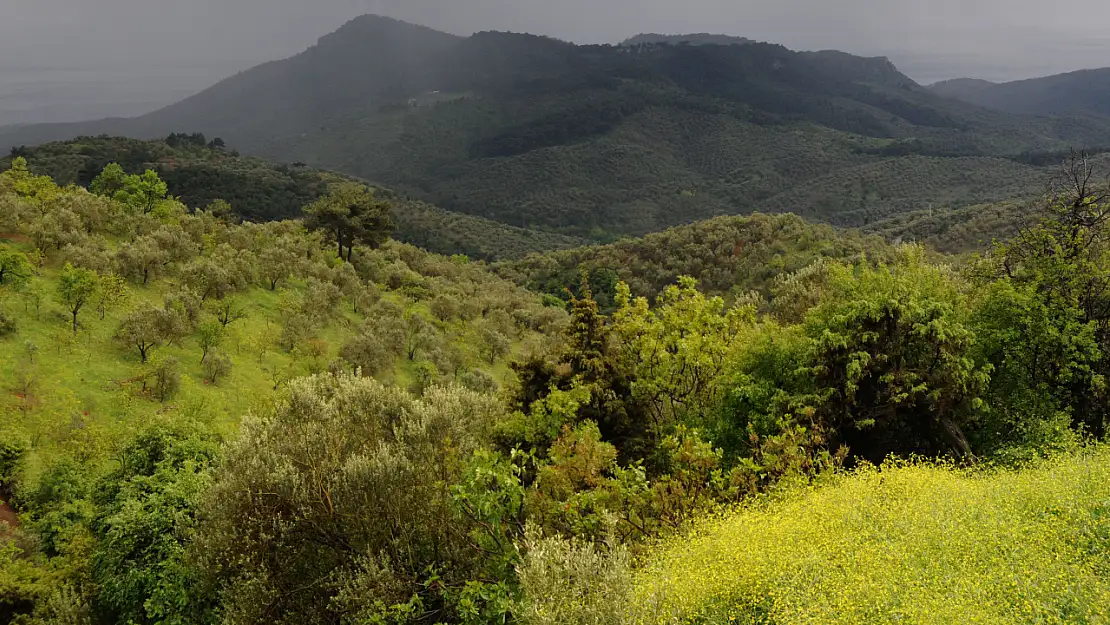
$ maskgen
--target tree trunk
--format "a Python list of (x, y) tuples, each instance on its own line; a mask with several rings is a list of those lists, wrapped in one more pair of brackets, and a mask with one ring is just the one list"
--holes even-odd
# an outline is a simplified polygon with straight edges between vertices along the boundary
[(957, 423), (949, 417), (942, 417), (939, 421), (940, 428), (952, 451), (959, 459), (973, 464), (976, 460), (969, 443), (966, 437)]
[(78, 320), (79, 308), (76, 308), (71, 311), (72, 315), (72, 326), (75, 336), (78, 332)]

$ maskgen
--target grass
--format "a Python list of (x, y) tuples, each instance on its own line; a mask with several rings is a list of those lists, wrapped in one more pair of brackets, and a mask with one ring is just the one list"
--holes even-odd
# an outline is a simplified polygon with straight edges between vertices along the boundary
[(1070, 623), (1110, 623), (1110, 449), (1100, 448), (1015, 471), (970, 472), (932, 464), (906, 464), (869, 468), (786, 497), (766, 500), (733, 514), (706, 521), (686, 537), (664, 545), (636, 575), (632, 606), (650, 606), (628, 621), (668, 623), (854, 624), (875, 623), (953, 624)]
[[(363, 318), (344, 301), (336, 318), (317, 333), (327, 347), (327, 353), (317, 357), (288, 352), (274, 343), (282, 328), (279, 293), (256, 287), (231, 297), (245, 308), (247, 317), (230, 325), (220, 349), (232, 359), (231, 373), (214, 384), (205, 382), (196, 335), (153, 350), (150, 365), (143, 366), (137, 350), (114, 342), (113, 335), (126, 315), (146, 301), (160, 307), (165, 295), (176, 287), (173, 280), (153, 281), (149, 287), (129, 286), (129, 300), (102, 318), (91, 305), (80, 314), (81, 330), (74, 335), (67, 315), (53, 298), (58, 281), (58, 268), (46, 268), (34, 278), (28, 290), (43, 295), (38, 311), (27, 296), (8, 292), (0, 301), (0, 306), (18, 321), (18, 332), (0, 340), (0, 435), (15, 435), (31, 446), (24, 467), (24, 482), (34, 483), (44, 467), (59, 454), (72, 454), (89, 459), (111, 458), (118, 447), (156, 420), (192, 420), (226, 436), (233, 436), (243, 415), (269, 404), (280, 386), (292, 378), (324, 370), (338, 356), (341, 346), (358, 332)], [(181, 389), (164, 403), (139, 395), (126, 385), (160, 360), (172, 357), (179, 361)], [(514, 375), (504, 358), (492, 366), (479, 355), (468, 323), (456, 320), (439, 326), (470, 363), (485, 370), (502, 384)], [(401, 355), (391, 369), (379, 376), (384, 382), (411, 388), (416, 382), (416, 363)], [(427, 302), (410, 303), (400, 293), (385, 292), (382, 298), (429, 316)], [(527, 348), (524, 340), (514, 343), (514, 354)], [(304, 286), (295, 281), (288, 286), (294, 291)]]

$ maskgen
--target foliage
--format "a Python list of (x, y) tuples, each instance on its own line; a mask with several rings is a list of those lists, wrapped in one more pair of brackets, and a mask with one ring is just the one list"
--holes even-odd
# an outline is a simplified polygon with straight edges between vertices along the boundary
[(338, 186), (326, 195), (304, 209), (310, 228), (319, 229), (334, 235), (339, 257), (351, 261), (354, 245), (361, 245), (376, 248), (388, 238), (394, 226), (389, 204), (375, 199), (371, 190), (353, 183), (346, 183)]
[(895, 463), (864, 469), (821, 486), (755, 502), (738, 512), (700, 523), (687, 536), (676, 538), (633, 575), (635, 589), (624, 609), (611, 616), (612, 622), (799, 623), (853, 623), (898, 620), (917, 623), (1061, 623), (1094, 622), (1105, 618), (1109, 589), (1106, 581), (1107, 551), (1100, 544), (1108, 536), (1106, 450), (1100, 449), (1011, 472), (971, 475), (944, 465)]
[(518, 569), (523, 598), (517, 613), (520, 622), (530, 625), (554, 625), (558, 624), (591, 625), (620, 622), (618, 615), (625, 610), (632, 599), (632, 560), (623, 546), (600, 546), (578, 540), (546, 537), (533, 529), (527, 538), (527, 554)]
[(364, 619), (382, 618), (412, 601), (445, 619), (456, 607), (447, 603), (447, 591), (456, 591), (482, 567), (481, 552), (471, 549), (468, 536), (476, 527), (454, 515), (450, 487), (459, 480), (467, 457), (479, 448), (499, 409), (494, 401), (461, 389), (431, 389), (421, 400), (366, 378), (324, 375), (290, 382), (288, 395), (267, 415), (245, 422), (242, 436), (230, 449), (209, 498), (207, 519), (197, 543), (198, 553), (219, 576), (225, 619), (229, 622), (331, 622), (337, 612), (355, 613)]
[(117, 622), (182, 624), (205, 622), (205, 611), (210, 608), (210, 599), (197, 593), (201, 589), (196, 571), (186, 559), (186, 549), (195, 530), (197, 505), (209, 486), (211, 469), (217, 459), (218, 446), (211, 436), (180, 429), (155, 428), (138, 436), (120, 454), (118, 467), (99, 481), (92, 497), (99, 510), (90, 525), (100, 545), (91, 556), (92, 576), (99, 587), (96, 609), (106, 621)]

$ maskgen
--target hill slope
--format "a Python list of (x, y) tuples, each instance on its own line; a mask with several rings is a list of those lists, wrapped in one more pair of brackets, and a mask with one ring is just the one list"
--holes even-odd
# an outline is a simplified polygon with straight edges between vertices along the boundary
[(1087, 115), (1110, 116), (1110, 68), (1079, 71), (1039, 78), (997, 84), (969, 79), (946, 81), (929, 87), (937, 94), (988, 108), (1011, 113), (1045, 115)]
[[(519, 226), (605, 240), (615, 235), (640, 234), (723, 214), (786, 209), (835, 223), (857, 224), (858, 218), (842, 218), (839, 196), (823, 207), (804, 197), (781, 196), (813, 181), (835, 189), (879, 169), (892, 157), (989, 158), (1065, 149), (1074, 144), (1110, 144), (1110, 121), (1021, 117), (987, 110), (940, 97), (904, 76), (887, 59), (858, 57), (834, 51), (795, 52), (774, 44), (722, 45), (578, 46), (548, 38), (508, 33), (480, 33), (465, 39), (388, 19), (368, 16), (352, 21), (299, 56), (256, 67), (176, 105), (137, 119), (19, 128), (0, 133), (0, 142), (16, 145), (104, 132), (147, 138), (187, 129), (220, 136), (243, 151), (285, 162), (302, 162), (371, 180), (442, 207)], [(910, 189), (911, 201), (878, 199), (870, 211), (884, 215), (952, 199), (951, 189)], [(987, 188), (1011, 180), (1014, 172), (1003, 161), (975, 163)], [(887, 169), (879, 185), (896, 184), (901, 174), (897, 167)], [(973, 193), (957, 199), (968, 204), (996, 199)]]
[[(118, 163), (129, 173), (140, 173), (146, 169), (155, 169), (168, 184), (170, 193), (192, 208), (203, 208), (218, 199), (228, 201), (237, 216), (253, 221), (299, 218), (303, 207), (324, 193), (329, 182), (343, 179), (341, 175), (296, 164), (292, 166), (280, 165), (258, 158), (246, 157), (207, 145), (202, 137), (175, 138), (173, 146), (162, 140), (147, 141), (104, 136), (79, 138), (15, 151), (28, 160), (33, 173), (52, 177), (62, 185), (73, 184), (87, 186), (108, 163)], [(379, 194), (393, 201), (398, 228), (396, 235), (399, 239), (436, 253), (465, 254), (474, 258), (490, 260), (521, 257), (529, 253), (578, 246), (586, 241), (556, 234), (522, 229), (478, 217), (450, 212), (429, 204), (386, 189), (378, 189)], [(0, 160), (0, 170), (10, 166), (10, 157)]]

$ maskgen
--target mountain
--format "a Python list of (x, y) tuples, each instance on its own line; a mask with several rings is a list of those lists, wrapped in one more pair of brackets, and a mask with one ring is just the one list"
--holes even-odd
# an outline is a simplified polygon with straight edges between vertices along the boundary
[(996, 84), (972, 79), (961, 79), (934, 84), (929, 87), (936, 94), (1004, 112), (1020, 114), (1049, 115), (1085, 115), (1110, 116), (1110, 68), (1079, 71), (1045, 77)]
[(961, 78), (942, 81), (929, 85), (929, 89), (935, 93), (942, 96), (959, 100), (968, 101), (985, 91), (999, 84), (985, 80), (966, 78)]
[(657, 44), (679, 45), (683, 44), (696, 45), (744, 45), (757, 42), (748, 38), (717, 34), (702, 33), (678, 35), (668, 35), (653, 33), (642, 33), (621, 42), (621, 46), (631, 46)]
[[(118, 163), (131, 175), (153, 168), (167, 183), (170, 193), (192, 208), (204, 208), (215, 200), (227, 200), (236, 216), (253, 221), (269, 221), (301, 217), (303, 207), (325, 193), (329, 183), (348, 178), (339, 174), (307, 167), (300, 163), (288, 166), (253, 157), (244, 157), (207, 143), (202, 135), (174, 135), (165, 140), (146, 141), (116, 137), (84, 137), (17, 150), (12, 154), (26, 158), (33, 173), (49, 176), (62, 185), (88, 186), (108, 163)], [(477, 259), (491, 260), (519, 258), (531, 253), (584, 245), (585, 240), (552, 233), (522, 229), (479, 217), (448, 211), (388, 189), (378, 188), (377, 193), (393, 202), (398, 239), (440, 254), (464, 254)], [(11, 167), (9, 157), (0, 160), (0, 171)]]
[[(1017, 117), (944, 98), (910, 80), (885, 58), (862, 58), (835, 51), (796, 52), (779, 45), (755, 43), (739, 46), (582, 46), (526, 34), (486, 32), (463, 38), (385, 18), (366, 16), (350, 22), (300, 55), (254, 68), (182, 102), (143, 117), (66, 125), (31, 126), (0, 131), (0, 144), (18, 145), (105, 133), (152, 139), (185, 130), (220, 137), (243, 152), (287, 163), (299, 162), (368, 180), (451, 211), (487, 218), (521, 228), (606, 241), (718, 216), (766, 211), (798, 212), (817, 220), (850, 227), (943, 202), (963, 206), (1000, 200), (999, 194), (1036, 192), (1045, 174), (1029, 164), (1032, 155), (1065, 151), (1074, 145), (1110, 144), (1110, 119)], [(907, 183), (906, 173), (921, 163), (942, 174), (943, 185)]]

